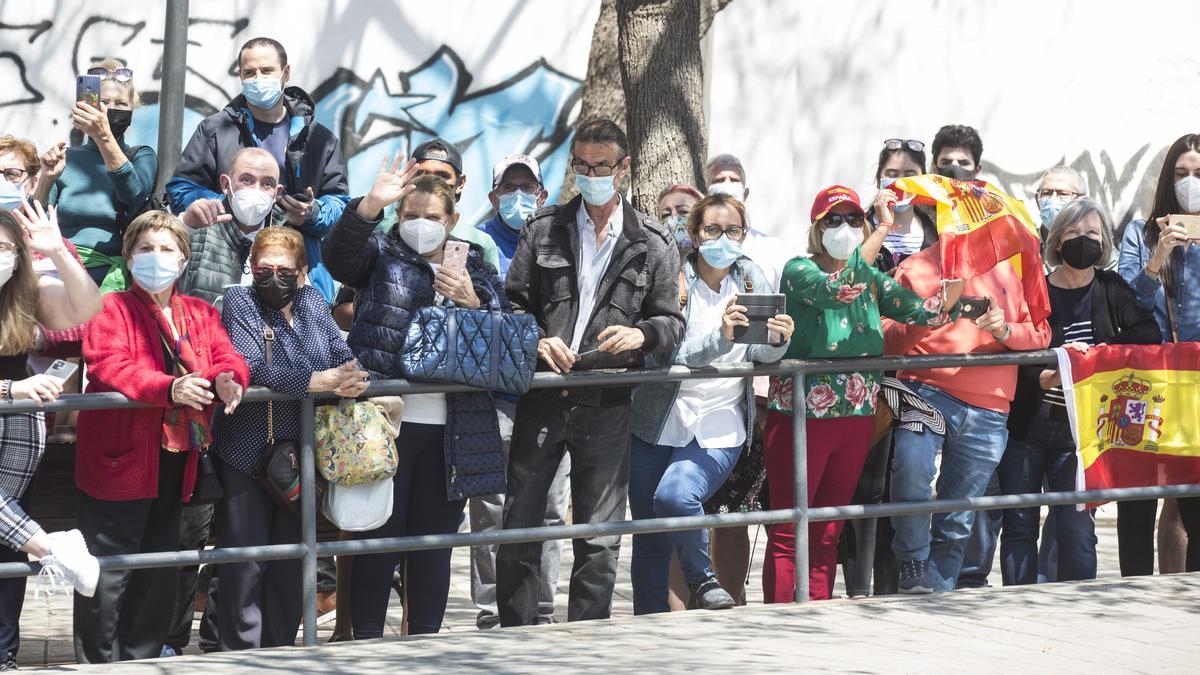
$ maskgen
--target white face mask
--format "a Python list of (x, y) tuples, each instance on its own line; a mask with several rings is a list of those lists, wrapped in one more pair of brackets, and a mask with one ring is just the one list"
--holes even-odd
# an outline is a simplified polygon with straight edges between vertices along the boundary
[(447, 233), (445, 225), (433, 220), (422, 218), (403, 221), (399, 226), (399, 234), (403, 242), (419, 254), (425, 255), (435, 250), (445, 240)]
[(1189, 175), (1175, 182), (1174, 189), (1176, 199), (1180, 207), (1189, 214), (1193, 214), (1200, 213), (1200, 179), (1192, 175)]
[(15, 271), (15, 266), (17, 258), (16, 252), (4, 252), (0, 254), (0, 289), (12, 278)]
[(708, 186), (708, 195), (721, 194), (725, 194), (743, 202), (745, 201), (745, 187), (741, 182), (726, 181), (715, 183)]
[(853, 227), (848, 224), (843, 224), (837, 227), (825, 230), (822, 234), (822, 244), (827, 254), (837, 260), (848, 260), (856, 249), (864, 240), (863, 227)]
[(270, 212), (275, 202), (274, 196), (257, 188), (244, 188), (231, 193), (230, 204), (233, 214), (240, 224), (248, 226), (254, 226), (262, 224)]

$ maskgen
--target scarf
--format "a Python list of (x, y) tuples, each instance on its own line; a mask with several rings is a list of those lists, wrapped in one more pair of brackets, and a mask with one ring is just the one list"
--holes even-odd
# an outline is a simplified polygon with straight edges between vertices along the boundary
[[(171, 324), (152, 298), (141, 288), (134, 284), (133, 293), (143, 301), (156, 321), (160, 339), (166, 354), (170, 356), (174, 364), (168, 363), (169, 373), (178, 377), (204, 369), (193, 346), (184, 306), (180, 294), (173, 293), (170, 300)], [(196, 410), (188, 406), (174, 405), (164, 412), (161, 447), (168, 452), (198, 451), (208, 447), (211, 442), (210, 415), (208, 410)], [(173, 334), (179, 334), (179, 339), (174, 338)]]

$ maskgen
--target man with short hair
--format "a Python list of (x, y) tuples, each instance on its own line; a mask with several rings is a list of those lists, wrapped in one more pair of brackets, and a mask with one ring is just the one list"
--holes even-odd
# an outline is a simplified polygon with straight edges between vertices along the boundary
[[(565, 205), (542, 208), (523, 228), (507, 274), (506, 291), (514, 310), (535, 316), (540, 327), (539, 365), (558, 373), (604, 368), (637, 368), (645, 365), (647, 355), (669, 356), (683, 337), (683, 320), (678, 289), (679, 257), (673, 235), (654, 219), (635, 210), (616, 190), (630, 169), (627, 137), (611, 120), (597, 119), (579, 123), (573, 136), (571, 165), (580, 194)], [(631, 385), (533, 389), (518, 402), (510, 453), (504, 529), (535, 527), (543, 523), (551, 483), (565, 452), (571, 456), (572, 521), (579, 524), (624, 520), (629, 477)], [(606, 619), (610, 614), (621, 537), (575, 539), (567, 620)], [(529, 625), (537, 621), (542, 547), (536, 543), (501, 545), (497, 556), (498, 604), (502, 625)]]
[(321, 240), (340, 216), (349, 200), (344, 161), (339, 140), (331, 131), (314, 120), (315, 104), (309, 94), (297, 86), (287, 86), (291, 72), (284, 46), (272, 39), (260, 36), (245, 43), (238, 53), (238, 72), (242, 93), (229, 102), (223, 110), (201, 121), (184, 150), (173, 176), (166, 187), (174, 213), (184, 212), (198, 199), (220, 199), (222, 187), (218, 184), (220, 168), (230, 166), (233, 155), (243, 148), (263, 148), (277, 163), (281, 188), (272, 208), (272, 222), (296, 228), (304, 235), (311, 283), (331, 302), (334, 296), (334, 283), (321, 262)]
[[(778, 288), (781, 274), (787, 262), (793, 257), (791, 249), (779, 239), (771, 236), (754, 227), (752, 219), (748, 219), (749, 230), (741, 246), (745, 254), (758, 264), (772, 285), (771, 289), (763, 289), (762, 292), (775, 292)], [(706, 166), (707, 195), (720, 193), (732, 196), (745, 204), (750, 194), (746, 181), (746, 172), (740, 160), (731, 154), (720, 154), (711, 158)]]
[(982, 167), (981, 157), (983, 150), (981, 138), (974, 128), (964, 125), (945, 125), (936, 132), (932, 145), (932, 155), (934, 162), (934, 171), (939, 175), (963, 181), (978, 180)]
[[(530, 155), (514, 154), (505, 157), (493, 166), (492, 189), (488, 197), (496, 213), (477, 227), (495, 242), (501, 279), (507, 274), (511, 260), (515, 253), (521, 230), (537, 210), (543, 207), (547, 196), (539, 163)], [(498, 628), (500, 620), (496, 600), (496, 545), (471, 547), (471, 596), (479, 611), (476, 622), (480, 629)], [(555, 597), (560, 568), (562, 543), (556, 540), (542, 543), (537, 623), (546, 624), (554, 622)], [(569, 497), (570, 456), (564, 456), (550, 487), (543, 525), (550, 526), (565, 524)], [(472, 497), (469, 506), (472, 533), (502, 528), (505, 494)], [(505, 457), (509, 454), (518, 397), (496, 393), (495, 402)]]
[(1040, 235), (1044, 242), (1048, 234), (1054, 219), (1066, 204), (1088, 194), (1086, 182), (1082, 174), (1077, 170), (1064, 164), (1058, 164), (1046, 170), (1037, 184), (1035, 195), (1041, 221)]

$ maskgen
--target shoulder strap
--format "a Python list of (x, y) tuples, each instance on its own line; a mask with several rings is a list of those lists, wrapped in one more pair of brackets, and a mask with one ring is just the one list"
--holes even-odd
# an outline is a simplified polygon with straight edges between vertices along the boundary
[(688, 300), (688, 293), (686, 279), (684, 272), (680, 270), (678, 278), (679, 291), (680, 295), (680, 306), (681, 310), (686, 308)]
[[(265, 362), (269, 368), (272, 364), (272, 346), (275, 338), (273, 330), (266, 322), (265, 317), (263, 319), (264, 358)], [(267, 401), (267, 440), (268, 446), (274, 446), (273, 421), (273, 406), (271, 401)]]

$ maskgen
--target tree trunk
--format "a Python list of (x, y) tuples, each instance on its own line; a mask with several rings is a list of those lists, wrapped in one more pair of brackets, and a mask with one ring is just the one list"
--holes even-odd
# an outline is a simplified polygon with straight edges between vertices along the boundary
[(707, 151), (707, 133), (703, 107), (703, 67), (700, 46), (700, 2), (696, 0), (617, 0), (617, 13), (620, 68), (626, 101), (627, 131), (632, 159), (632, 204), (643, 213), (655, 213), (657, 193), (674, 182), (699, 185), (703, 182), (703, 169)]
[[(594, 27), (587, 72), (582, 95), (579, 121), (597, 118), (609, 118), (624, 130), (626, 127), (626, 103), (621, 77), (618, 42), (617, 0), (602, 0), (600, 14)], [(564, 204), (578, 194), (575, 184), (574, 174), (568, 164), (558, 203)]]

